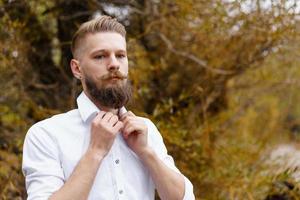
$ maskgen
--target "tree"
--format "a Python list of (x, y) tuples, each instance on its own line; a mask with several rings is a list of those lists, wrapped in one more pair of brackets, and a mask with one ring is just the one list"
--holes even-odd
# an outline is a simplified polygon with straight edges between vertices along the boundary
[[(168, 0), (152, 1), (137, 0), (129, 1), (70, 0), (40, 1), (11, 1), (1, 0), (0, 5), (0, 50), (4, 53), (0, 58), (0, 67), (2, 78), (0, 82), (1, 94), (0, 109), (3, 114), (0, 120), (0, 127), (4, 130), (0, 135), (1, 156), (5, 158), (3, 169), (0, 173), (4, 180), (0, 183), (3, 189), (1, 195), (7, 198), (16, 198), (24, 195), (24, 189), (18, 190), (23, 180), (20, 169), (21, 150), (24, 134), (31, 124), (55, 113), (75, 108), (75, 98), (80, 91), (79, 85), (70, 73), (69, 62), (72, 56), (70, 50), (71, 37), (80, 24), (97, 13), (115, 16), (126, 26), (128, 33), (128, 48), (130, 63), (130, 76), (135, 90), (134, 103), (130, 106), (135, 112), (152, 118), (158, 125), (164, 137), (171, 154), (176, 158), (178, 166), (193, 180), (196, 193), (201, 194), (213, 199), (217, 195), (226, 196), (227, 187), (223, 185), (219, 190), (214, 189), (219, 182), (210, 180), (226, 176), (217, 173), (211, 177), (204, 172), (216, 172), (212, 169), (219, 169), (219, 164), (222, 159), (217, 154), (216, 144), (223, 135), (226, 142), (230, 137), (223, 132), (235, 130), (228, 116), (235, 116), (239, 119), (240, 114), (233, 115), (231, 83), (238, 83), (239, 77), (245, 77), (251, 71), (259, 70), (268, 65), (266, 61), (281, 49), (291, 45), (291, 42), (299, 32), (297, 28), (297, 2), (292, 4), (287, 1), (268, 4), (260, 0), (242, 1), (191, 1)], [(14, 162), (8, 162), (12, 155)], [(14, 174), (8, 177), (6, 173)], [(229, 141), (225, 146), (230, 146)], [(225, 127), (231, 127), (228, 131)]]

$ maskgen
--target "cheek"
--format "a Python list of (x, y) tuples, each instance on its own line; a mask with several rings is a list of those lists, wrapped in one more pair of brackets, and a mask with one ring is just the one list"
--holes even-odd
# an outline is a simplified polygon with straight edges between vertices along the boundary
[(88, 69), (86, 68), (85, 67), (83, 71), (82, 69), (82, 73), (84, 77), (84, 79), (86, 79), (94, 82), (96, 81), (101, 78), (99, 77), (102, 75), (100, 75), (93, 71), (95, 70), (88, 68)]
[(126, 63), (125, 61), (121, 70), (120, 68), (120, 71), (127, 75), (128, 75), (128, 61)]
[(89, 76), (97, 78), (102, 76), (107, 73), (106, 72), (106, 71), (104, 67), (98, 64), (92, 64), (85, 66), (85, 69), (83, 71)]
[(121, 72), (124, 74), (127, 76), (128, 76), (128, 69), (129, 68), (125, 69)]

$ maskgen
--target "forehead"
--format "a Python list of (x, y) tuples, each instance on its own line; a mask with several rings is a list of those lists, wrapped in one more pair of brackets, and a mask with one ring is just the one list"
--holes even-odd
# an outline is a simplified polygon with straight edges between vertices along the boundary
[(124, 37), (118, 33), (110, 32), (101, 32), (99, 33), (91, 33), (86, 35), (83, 39), (81, 43), (81, 44), (85, 51), (89, 52), (97, 50), (101, 50), (116, 51), (121, 50), (126, 51), (126, 41)]

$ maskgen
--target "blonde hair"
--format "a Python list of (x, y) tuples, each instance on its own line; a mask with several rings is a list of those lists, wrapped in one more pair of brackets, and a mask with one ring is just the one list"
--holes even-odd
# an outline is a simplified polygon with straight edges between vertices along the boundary
[(90, 33), (109, 32), (114, 32), (118, 33), (124, 37), (125, 39), (126, 35), (126, 31), (125, 28), (122, 24), (117, 21), (117, 19), (106, 15), (102, 15), (102, 16), (97, 17), (82, 24), (73, 36), (71, 47), (71, 52), (72, 50), (73, 57), (75, 57), (76, 51), (80, 42), (86, 35)]

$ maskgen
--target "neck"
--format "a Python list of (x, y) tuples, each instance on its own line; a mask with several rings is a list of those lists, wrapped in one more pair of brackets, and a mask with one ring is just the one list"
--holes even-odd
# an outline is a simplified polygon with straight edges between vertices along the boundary
[(118, 115), (119, 109), (104, 107), (106, 106), (101, 105), (101, 103), (97, 101), (89, 94), (87, 93), (89, 92), (84, 92), (92, 102), (96, 105), (99, 110), (107, 112), (110, 112), (116, 115)]

